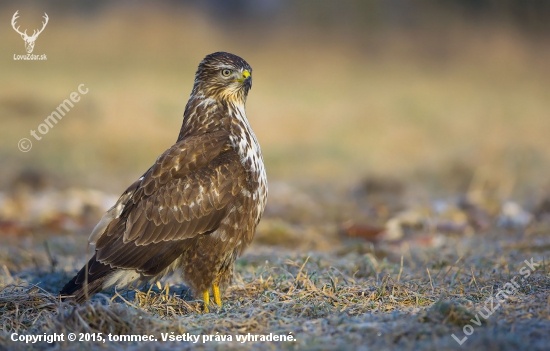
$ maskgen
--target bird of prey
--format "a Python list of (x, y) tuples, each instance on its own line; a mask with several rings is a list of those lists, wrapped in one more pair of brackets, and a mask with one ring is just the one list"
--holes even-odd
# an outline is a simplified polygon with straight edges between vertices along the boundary
[(231, 283), (236, 259), (250, 243), (263, 212), (267, 198), (267, 179), (259, 143), (245, 115), (245, 102), (252, 85), (252, 69), (246, 61), (235, 55), (224, 52), (216, 52), (205, 57), (198, 67), (192, 92), (185, 108), (181, 130), (175, 144), (158, 157), (155, 163), (123, 193), (114, 206), (109, 209), (90, 234), (89, 243), (95, 244), (95, 253), (86, 265), (63, 288), (60, 293), (63, 297), (82, 303), (95, 293), (113, 286), (118, 287), (157, 281), (175, 270), (181, 270), (183, 280), (197, 298), (203, 297), (206, 311), (208, 309), (211, 287), (215, 303), (221, 307), (221, 291)]

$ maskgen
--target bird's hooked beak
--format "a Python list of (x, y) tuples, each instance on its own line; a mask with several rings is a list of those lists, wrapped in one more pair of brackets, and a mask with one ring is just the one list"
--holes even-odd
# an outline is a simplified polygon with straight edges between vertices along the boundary
[(240, 79), (237, 79), (238, 82), (244, 85), (249, 89), (251, 88), (252, 84), (252, 78), (249, 70), (244, 70)]

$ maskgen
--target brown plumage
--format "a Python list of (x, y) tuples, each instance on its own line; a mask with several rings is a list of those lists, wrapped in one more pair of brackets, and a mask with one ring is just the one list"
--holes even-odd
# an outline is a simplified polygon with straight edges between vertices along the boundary
[(244, 107), (247, 95), (252, 83), (251, 68), (242, 58), (228, 53), (218, 52), (205, 57), (198, 67), (192, 92), (184, 113), (183, 124), (176, 143), (161, 155), (150, 169), (124, 192), (118, 201), (104, 216), (90, 235), (89, 242), (96, 245), (95, 254), (73, 279), (66, 284), (60, 293), (81, 303), (95, 293), (112, 286), (122, 287), (131, 284), (157, 280), (177, 269), (181, 270), (183, 280), (192, 290), (197, 297), (202, 296), (207, 308), (211, 286), (216, 303), (221, 304), (219, 287), (224, 288), (231, 282), (235, 260), (249, 244), (263, 212), (267, 198), (267, 181), (259, 144), (246, 118)]

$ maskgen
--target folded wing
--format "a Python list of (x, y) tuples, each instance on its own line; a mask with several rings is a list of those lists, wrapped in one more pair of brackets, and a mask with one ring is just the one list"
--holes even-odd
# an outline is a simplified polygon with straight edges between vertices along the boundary
[[(144, 275), (155, 275), (161, 272), (183, 253), (193, 239), (199, 235), (208, 235), (218, 228), (230, 209), (236, 196), (246, 181), (246, 174), (240, 162), (238, 154), (232, 149), (227, 133), (221, 131), (188, 138), (177, 143), (158, 158), (154, 165), (137, 181), (125, 191), (115, 206), (107, 212), (90, 237), (90, 241), (96, 243), (96, 253), (88, 265), (88, 282), (92, 283), (95, 279), (104, 278), (116, 269), (132, 269)], [(73, 284), (82, 284), (85, 280), (85, 268), (73, 279)]]

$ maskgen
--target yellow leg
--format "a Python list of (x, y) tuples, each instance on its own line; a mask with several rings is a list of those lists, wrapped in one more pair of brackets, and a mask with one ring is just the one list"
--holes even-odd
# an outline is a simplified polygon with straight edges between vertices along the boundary
[(218, 285), (217, 284), (213, 284), (212, 288), (214, 296), (214, 300), (216, 304), (220, 307), (222, 307), (222, 304), (220, 290)]
[(209, 291), (207, 290), (206, 289), (203, 293), (203, 297), (205, 312), (208, 313), (209, 311), (208, 304), (209, 306)]

